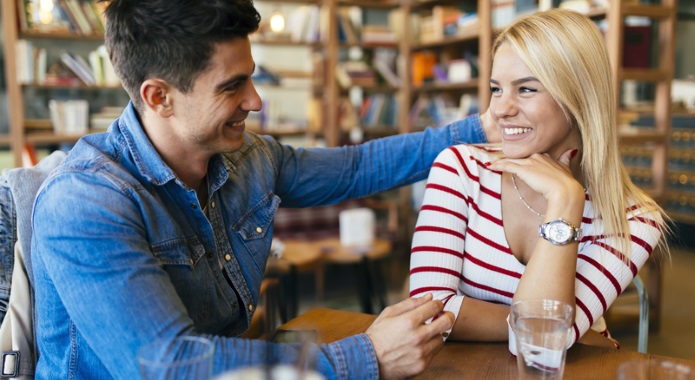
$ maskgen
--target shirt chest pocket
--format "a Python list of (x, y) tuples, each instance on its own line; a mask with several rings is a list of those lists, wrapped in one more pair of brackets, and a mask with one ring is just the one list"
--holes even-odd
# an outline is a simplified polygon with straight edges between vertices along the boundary
[(153, 255), (164, 265), (194, 267), (205, 254), (204, 246), (200, 242), (196, 236), (189, 238), (181, 238), (168, 241), (151, 247)]
[(273, 194), (268, 195), (254, 206), (241, 217), (234, 227), (234, 230), (237, 231), (243, 240), (247, 241), (264, 238), (267, 234), (271, 226), (280, 203), (280, 198)]

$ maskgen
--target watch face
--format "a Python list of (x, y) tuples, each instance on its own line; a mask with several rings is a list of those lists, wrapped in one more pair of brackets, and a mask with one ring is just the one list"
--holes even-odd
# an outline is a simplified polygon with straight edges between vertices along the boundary
[(560, 222), (551, 223), (548, 227), (548, 237), (557, 242), (566, 242), (570, 240), (572, 235), (570, 227), (564, 223)]

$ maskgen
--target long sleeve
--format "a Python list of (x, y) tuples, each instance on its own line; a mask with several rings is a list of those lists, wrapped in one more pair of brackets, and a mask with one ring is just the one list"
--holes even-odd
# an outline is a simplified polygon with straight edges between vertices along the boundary
[(422, 132), (403, 134), (370, 141), (364, 144), (326, 149), (321, 148), (289, 149), (279, 144), (268, 143), (269, 148), (277, 158), (278, 180), (275, 191), (286, 207), (304, 207), (337, 202), (351, 198), (362, 197), (413, 183), (426, 178), (434, 160), (441, 151), (453, 145), (464, 143), (479, 143), (486, 142), (478, 113), (440, 128), (428, 128)]
[(616, 238), (604, 236), (601, 219), (586, 217), (592, 210), (585, 210), (582, 226), (585, 233), (579, 246), (576, 278), (575, 282), (576, 296), (576, 318), (573, 327), (572, 342), (576, 342), (606, 311), (632, 281), (652, 253), (661, 236), (661, 232), (651, 215), (642, 214), (640, 210), (631, 207), (626, 211), (631, 232), (631, 240), (629, 258), (627, 262), (625, 253), (618, 251)]
[(422, 205), (413, 237), (411, 253), (410, 282), (410, 296), (415, 297), (429, 292), (433, 293), (435, 299), (443, 300), (445, 309), (458, 316), (463, 296), (458, 290), (462, 277), (465, 239), (467, 230), (469, 190), (465, 185), (465, 179), (471, 177), (471, 173), (467, 170), (458, 150), (448, 149), (440, 154), (434, 164), (429, 176)]

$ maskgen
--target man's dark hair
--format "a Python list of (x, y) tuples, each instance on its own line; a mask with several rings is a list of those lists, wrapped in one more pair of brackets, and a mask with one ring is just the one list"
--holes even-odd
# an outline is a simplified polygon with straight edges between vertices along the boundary
[(111, 0), (105, 11), (106, 22), (105, 43), (115, 70), (138, 111), (142, 114), (144, 105), (139, 95), (140, 86), (146, 79), (156, 77), (165, 80), (184, 93), (191, 90), (196, 77), (207, 68), (216, 44), (238, 38), (244, 38), (258, 29), (260, 17), (251, 0)]

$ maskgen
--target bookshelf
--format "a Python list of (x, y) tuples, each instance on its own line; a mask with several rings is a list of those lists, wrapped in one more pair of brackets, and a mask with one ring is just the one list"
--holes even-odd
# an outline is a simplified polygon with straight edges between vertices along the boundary
[[(324, 21), (329, 8), (326, 2), (315, 0), (261, 0), (254, 3), (262, 18), (259, 30), (250, 36), (252, 43), (252, 53), (257, 64), (257, 70), (254, 74), (254, 83), (259, 94), (263, 100), (263, 110), (256, 115), (249, 115), (249, 119), (258, 118), (258, 120), (247, 120), (247, 125), (256, 132), (271, 135), (291, 145), (323, 145), (322, 139), (329, 139), (326, 129), (333, 105), (330, 101), (330, 88), (326, 85), (328, 73), (328, 42), (330, 38)], [(283, 27), (273, 30), (271, 26), (276, 16), (281, 16)], [(270, 81), (259, 73), (259, 69), (265, 70), (273, 77)]]
[(399, 127), (402, 123), (399, 112), (403, 106), (399, 92), (402, 85), (402, 73), (399, 69), (399, 62), (402, 57), (399, 42), (401, 38), (402, 22), (400, 3), (393, 1), (338, 0), (334, 26), (337, 39), (334, 50), (338, 59), (336, 69), (336, 79), (338, 83), (337, 96), (339, 111), (337, 118), (337, 130), (340, 135), (339, 143), (358, 142), (400, 133)]
[(492, 3), (488, 0), (467, 1), (445, 0), (425, 0), (414, 2), (404, 2), (402, 6), (406, 19), (404, 25), (404, 38), (401, 44), (401, 50), (406, 58), (403, 71), (407, 73), (410, 80), (405, 80), (401, 90), (402, 101), (409, 106), (404, 108), (401, 115), (401, 132), (422, 130), (426, 126), (442, 125), (471, 113), (486, 109), (489, 101), (490, 93), (488, 82), (491, 68), (491, 48), (493, 35), (492, 20)]
[[(89, 53), (94, 52), (94, 63), (99, 62), (101, 70), (109, 62), (103, 63), (104, 52), (100, 57), (96, 52), (103, 43), (103, 24), (93, 24), (99, 21), (93, 1), (56, 1), (52, 12), (53, 22), (46, 24), (33, 24), (24, 10), (28, 1), (20, 0), (2, 1), (2, 17), (4, 38), (5, 73), (7, 92), (9, 128), (8, 134), (0, 137), (0, 145), (9, 147), (15, 167), (24, 165), (24, 153), (43, 147), (51, 149), (57, 145), (74, 143), (84, 134), (94, 132), (89, 126), (91, 117), (103, 106), (112, 105), (124, 106), (128, 99), (113, 72), (109, 70), (108, 83), (103, 82), (103, 76), (93, 77), (92, 67), (89, 63)], [(66, 132), (55, 129), (60, 118), (53, 114), (55, 123), (51, 121), (50, 101), (55, 100), (63, 111), (75, 115), (77, 111), (65, 105), (67, 100), (83, 99), (89, 111), (80, 113), (79, 131)], [(65, 67), (60, 58), (65, 51), (74, 58), (78, 56), (91, 75), (90, 80), (81, 79)], [(80, 23), (72, 18), (79, 10)], [(72, 8), (66, 12), (66, 8), (76, 6), (81, 9)]]
[[(674, 73), (675, 33), (677, 0), (644, 0), (640, 1), (624, 0), (594, 0), (586, 3), (592, 7), (586, 12), (591, 18), (606, 24), (605, 35), (613, 73), (614, 87), (618, 93), (614, 102), (619, 114), (618, 124), (622, 155), (627, 170), (634, 183), (652, 195), (669, 213), (677, 221), (685, 215), (669, 211), (669, 200), (675, 196), (668, 189), (670, 177), (669, 152), (672, 138), (671, 126), (673, 118), (671, 92)], [(646, 265), (648, 269), (647, 287), (650, 307), (650, 330), (659, 331), (661, 296), (661, 268), (654, 260), (649, 260)], [(644, 33), (637, 49), (633, 46), (634, 39), (626, 34), (641, 29)], [(610, 322), (614, 313), (606, 313)], [(633, 94), (638, 88), (642, 94)], [(637, 20), (638, 26), (632, 25)]]

